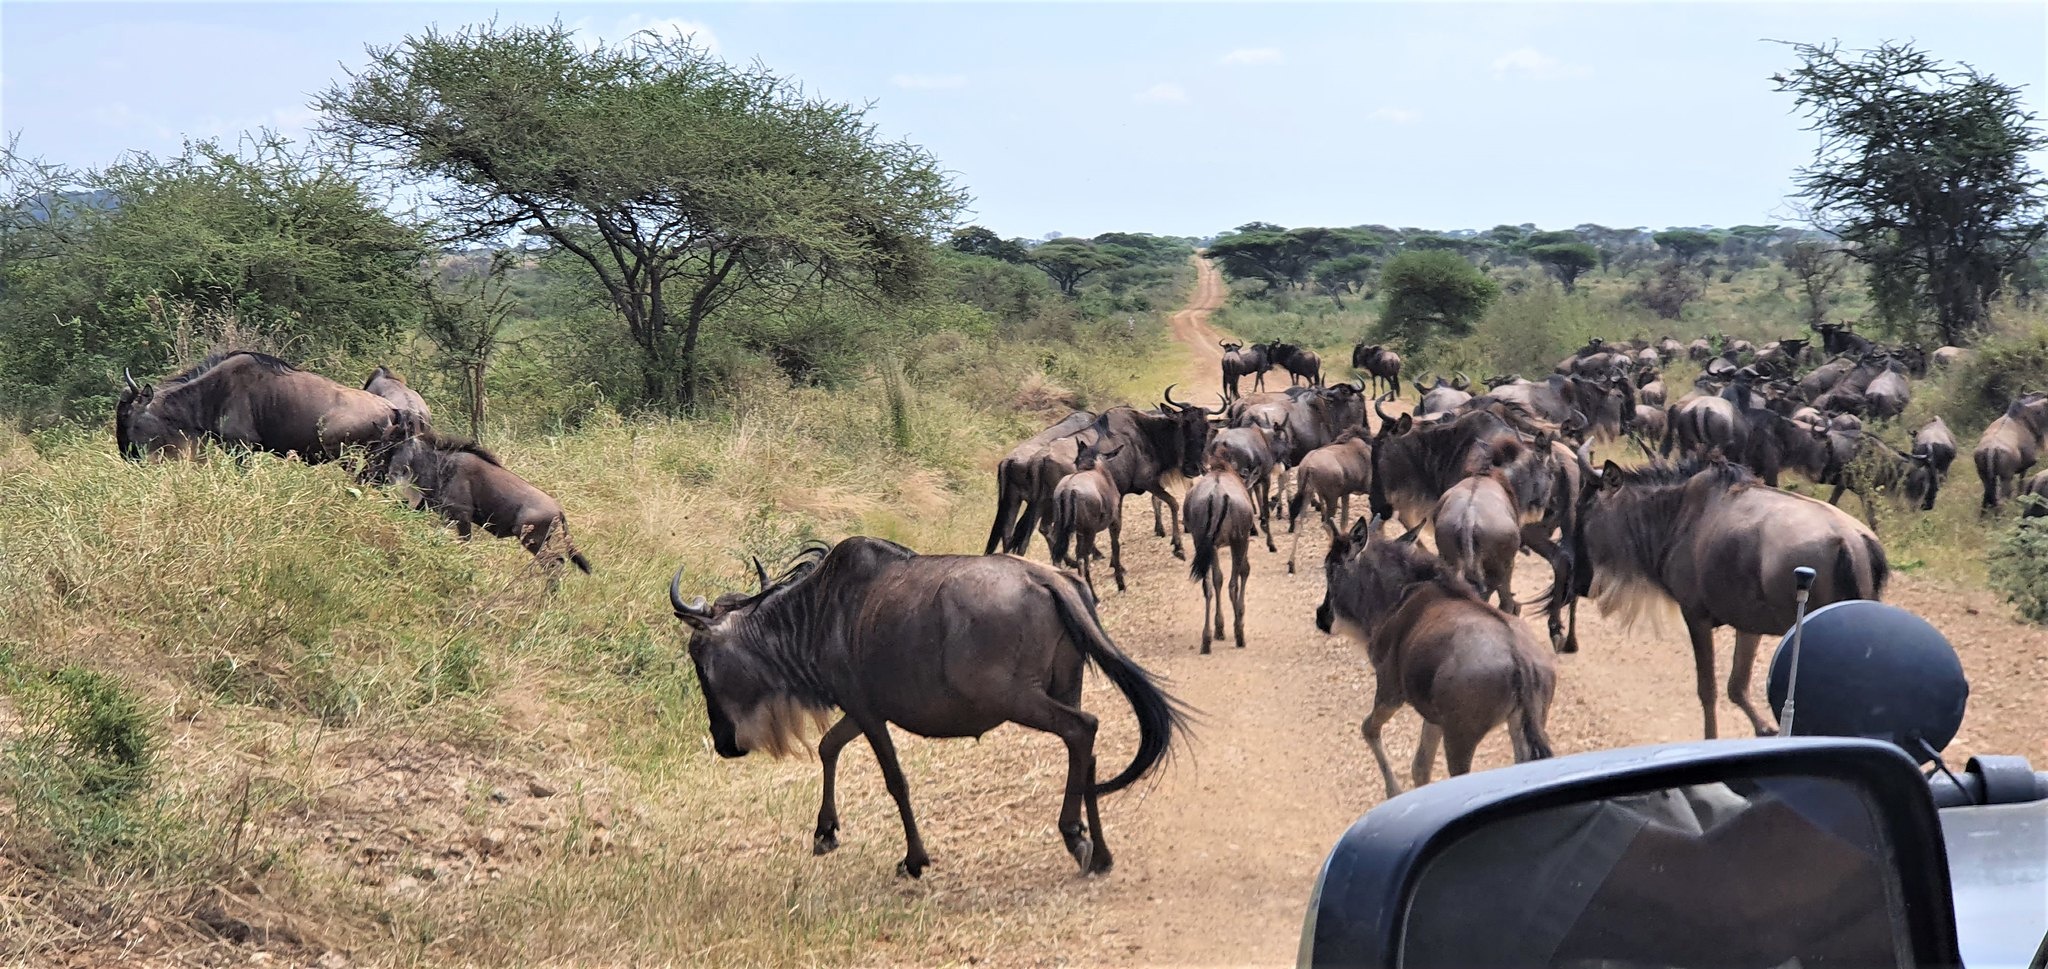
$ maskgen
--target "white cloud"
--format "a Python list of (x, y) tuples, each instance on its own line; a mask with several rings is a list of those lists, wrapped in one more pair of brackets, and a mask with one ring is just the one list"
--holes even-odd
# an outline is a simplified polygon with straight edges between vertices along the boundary
[(1541, 79), (1585, 76), (1591, 72), (1585, 66), (1567, 64), (1552, 56), (1530, 47), (1523, 47), (1511, 51), (1495, 59), (1492, 64), (1493, 72), (1498, 76), (1518, 75)]
[(962, 88), (968, 84), (968, 77), (958, 74), (936, 75), (913, 74), (894, 74), (889, 82), (896, 87), (909, 90), (941, 90)]
[(1142, 103), (1182, 103), (1188, 100), (1185, 90), (1177, 84), (1162, 82), (1153, 85), (1135, 95), (1135, 100)]
[(1221, 57), (1220, 62), (1226, 65), (1241, 66), (1254, 66), (1278, 64), (1284, 62), (1284, 56), (1278, 48), (1264, 48), (1243, 48), (1232, 50)]
[(1394, 107), (1382, 107), (1375, 110), (1368, 115), (1368, 120), (1383, 121), (1399, 125), (1404, 125), (1412, 123), (1422, 117), (1418, 111)]

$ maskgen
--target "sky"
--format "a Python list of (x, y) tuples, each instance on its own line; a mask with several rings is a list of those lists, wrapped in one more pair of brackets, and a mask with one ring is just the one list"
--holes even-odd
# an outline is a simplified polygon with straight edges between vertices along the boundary
[(0, 1), (0, 127), (29, 155), (78, 166), (104, 165), (126, 150), (175, 151), (183, 137), (226, 137), (260, 125), (298, 134), (315, 121), (311, 97), (365, 62), (364, 45), (392, 43), (431, 26), (560, 20), (595, 38), (620, 39), (639, 29), (686, 30), (730, 61), (758, 61), (831, 99), (866, 104), (883, 134), (925, 145), (976, 199), (966, 218), (1007, 236), (1142, 231), (1203, 237), (1255, 219), (1289, 226), (1377, 224), (1453, 229), (1501, 224), (1651, 226), (1795, 222), (1786, 194), (1818, 142), (1768, 78), (1797, 60), (1779, 40), (1864, 46), (1899, 39), (2022, 86), (2031, 109), (2042, 112), (2048, 79), (2048, 4), (1936, 2), (1714, 3), (818, 3), (609, 4), (45, 3)]

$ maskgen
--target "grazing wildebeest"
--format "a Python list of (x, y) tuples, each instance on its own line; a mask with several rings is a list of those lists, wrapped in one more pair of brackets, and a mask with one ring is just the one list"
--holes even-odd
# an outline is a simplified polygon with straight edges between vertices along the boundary
[(423, 428), (431, 424), (431, 412), (424, 399), (386, 366), (380, 365), (370, 375), (362, 389), (385, 399), (400, 414), (413, 420), (415, 428)]
[[(1093, 599), (1077, 577), (1013, 556), (921, 556), (897, 544), (860, 535), (804, 553), (784, 575), (750, 595), (729, 592), (710, 604), (682, 601), (680, 568), (669, 589), (673, 613), (693, 630), (688, 648), (705, 702), (714, 749), (721, 757), (738, 758), (757, 748), (776, 756), (800, 750), (806, 723), (823, 721), (835, 707), (844, 714), (817, 741), (824, 785), (814, 838), (815, 854), (837, 848), (836, 761), (844, 745), (858, 735), (867, 737), (902, 820), (908, 848), (898, 873), (918, 878), (930, 862), (916, 826), (888, 724), (928, 737), (979, 737), (1006, 721), (1057, 735), (1066, 743), (1070, 764), (1057, 828), (1083, 873), (1108, 872), (1113, 864), (1099, 816), (1097, 796), (1126, 788), (1158, 765), (1186, 723), (1180, 707), (1145, 671), (1117, 648), (1100, 625)], [(1106, 782), (1096, 782), (1094, 743), (1098, 719), (1080, 709), (1083, 666), (1091, 661), (1126, 696), (1136, 716), (1139, 739), (1131, 765)]]
[[(477, 526), (496, 537), (517, 539), (544, 567), (557, 568), (565, 557), (587, 574), (592, 569), (570, 538), (562, 506), (553, 497), (506, 468), (493, 453), (472, 442), (446, 437), (430, 431), (410, 436), (373, 463), (377, 478), (392, 484), (412, 507), (434, 510), (456, 526), (458, 535), (466, 541)], [(552, 550), (549, 542), (559, 535), (562, 551)]]
[(1348, 430), (1334, 442), (1311, 452), (1304, 457), (1296, 469), (1295, 491), (1288, 506), (1288, 524), (1293, 536), (1287, 568), (1289, 574), (1294, 574), (1300, 538), (1299, 519), (1308, 502), (1315, 502), (1323, 522), (1342, 529), (1349, 526), (1349, 499), (1352, 495), (1368, 493), (1371, 487), (1373, 463), (1371, 443), (1361, 427)]
[(1929, 357), (1923, 346), (1917, 343), (1908, 343), (1897, 348), (1893, 355), (1900, 362), (1911, 377), (1917, 379), (1925, 378), (1928, 371)]
[(1821, 335), (1824, 352), (1830, 355), (1849, 353), (1860, 355), (1868, 353), (1874, 346), (1870, 340), (1853, 332), (1851, 323), (1822, 323), (1814, 325), (1813, 329)]
[(1646, 368), (1637, 372), (1636, 379), (1636, 401), (1640, 406), (1645, 404), (1661, 408), (1667, 404), (1667, 390), (1662, 375), (1656, 370)]
[(2028, 503), (2021, 516), (2029, 518), (2048, 516), (2048, 470), (2044, 470), (2033, 476), (2026, 486), (2024, 493), (2039, 500)]
[(1716, 355), (1712, 343), (1706, 338), (1702, 337), (1691, 341), (1687, 348), (1687, 356), (1696, 363), (1704, 364)]
[(1692, 643), (1705, 738), (1716, 737), (1713, 629), (1726, 624), (1736, 630), (1727, 694), (1763, 736), (1774, 732), (1749, 700), (1749, 687), (1759, 636), (1781, 634), (1794, 619), (1794, 568), (1807, 565), (1819, 573), (1810, 595), (1813, 608), (1846, 599), (1880, 599), (1889, 573), (1885, 554), (1874, 533), (1840, 509), (1814, 499), (1762, 486), (1746, 468), (1725, 460), (1690, 460), (1626, 470), (1610, 462), (1590, 480), (1577, 522), (1574, 582), (1552, 588), (1552, 596), (1589, 595), (1626, 626), (1675, 603)]
[(1661, 441), (1666, 438), (1668, 431), (1668, 417), (1665, 408), (1640, 402), (1635, 409), (1635, 417), (1629, 429), (1643, 441)]
[[(1051, 532), (1048, 538), (1051, 560), (1056, 565), (1077, 565), (1092, 595), (1097, 594), (1092, 579), (1091, 561), (1102, 556), (1095, 537), (1102, 532), (1108, 531), (1111, 546), (1110, 563), (1118, 592), (1126, 590), (1125, 571), (1121, 561), (1120, 532), (1122, 495), (1099, 460), (1114, 457), (1116, 451), (1098, 452), (1093, 446), (1083, 446), (1077, 454), (1075, 473), (1064, 478), (1055, 488)], [(1074, 550), (1070, 558), (1070, 542)]]
[(116, 405), (116, 442), (123, 456), (136, 461), (158, 452), (189, 459), (203, 440), (285, 455), (293, 453), (311, 464), (335, 459), (349, 446), (385, 447), (406, 432), (395, 408), (383, 398), (298, 369), (281, 359), (248, 350), (217, 354), (157, 385), (142, 386), (124, 374), (125, 387)]
[(1010, 554), (1024, 554), (1028, 549), (1030, 533), (1049, 510), (1037, 507), (1033, 499), (1038, 489), (1036, 474), (1042, 457), (1054, 441), (1072, 437), (1088, 429), (1098, 416), (1089, 411), (1077, 411), (1013, 448), (997, 465), (997, 510), (983, 554), (993, 554), (999, 547)]
[(1952, 368), (1967, 359), (1970, 354), (1969, 350), (1953, 346), (1942, 346), (1933, 352), (1930, 359), (1933, 367), (1941, 369)]
[(1755, 345), (1749, 340), (1736, 338), (1727, 340), (1720, 355), (1732, 362), (1741, 363), (1744, 357), (1754, 357), (1756, 350)]
[(1370, 376), (1370, 390), (1376, 394), (1383, 383), (1388, 390), (1398, 393), (1398, 382), (1402, 366), (1402, 359), (1396, 352), (1379, 345), (1370, 346), (1360, 343), (1354, 347), (1351, 367)]
[(1253, 376), (1253, 391), (1262, 391), (1265, 373), (1272, 365), (1269, 345), (1256, 342), (1248, 346), (1239, 343), (1219, 341), (1225, 352), (1221, 364), (1222, 379), (1227, 399), (1235, 399), (1240, 396), (1240, 379), (1245, 376)]
[(1911, 399), (1911, 389), (1901, 364), (1894, 362), (1869, 382), (1864, 391), (1867, 412), (1872, 418), (1880, 420), (1891, 420), (1902, 414)]
[[(1197, 405), (1173, 401), (1170, 384), (1165, 390), (1158, 414), (1148, 413), (1123, 405), (1103, 412), (1091, 428), (1096, 448), (1117, 454), (1106, 463), (1121, 495), (1150, 494), (1162, 502), (1170, 513), (1172, 553), (1178, 558), (1186, 557), (1180, 529), (1179, 503), (1167, 488), (1181, 479), (1200, 476), (1210, 435), (1209, 412)], [(1155, 534), (1167, 531), (1162, 523), (1155, 522)]]
[(1283, 420), (1277, 427), (1270, 429), (1256, 424), (1242, 427), (1228, 427), (1218, 430), (1210, 445), (1210, 458), (1220, 457), (1229, 462), (1246, 484), (1253, 498), (1269, 551), (1276, 552), (1271, 528), (1272, 484), (1272, 470), (1289, 455), (1288, 424)]
[(1418, 393), (1418, 404), (1413, 412), (1418, 418), (1451, 412), (1472, 399), (1469, 380), (1461, 373), (1454, 373), (1454, 380), (1446, 382), (1440, 375), (1429, 386), (1417, 380), (1414, 385)]
[(1875, 514), (1872, 493), (1880, 492), (1904, 499), (1923, 510), (1932, 510), (1938, 495), (1940, 480), (1934, 469), (1931, 454), (1923, 451), (1903, 452), (1872, 434), (1859, 430), (1834, 433), (1835, 453), (1819, 482), (1833, 486), (1827, 503), (1837, 505), (1844, 492), (1855, 492), (1862, 504), (1866, 522), (1875, 528)]
[(1248, 551), (1250, 537), (1257, 532), (1252, 496), (1227, 457), (1212, 456), (1206, 473), (1192, 484), (1185, 497), (1186, 524), (1196, 548), (1190, 563), (1190, 576), (1202, 583), (1205, 605), (1202, 617), (1202, 654), (1211, 652), (1211, 617), (1213, 613), (1214, 639), (1224, 636), (1223, 601), (1226, 585), (1218, 559), (1218, 546), (1228, 546), (1232, 555), (1232, 568), (1227, 588), (1234, 615), (1234, 637), (1237, 648), (1244, 648), (1244, 596), (1250, 570)]
[(2032, 392), (2015, 399), (2006, 412), (1985, 429), (1973, 453), (1973, 459), (1984, 488), (1983, 509), (1996, 509), (2013, 493), (2018, 478), (2034, 465), (2044, 447), (2048, 447), (2048, 393)]
[(1312, 350), (1286, 343), (1273, 343), (1270, 348), (1270, 354), (1273, 364), (1287, 370), (1290, 376), (1290, 386), (1301, 383), (1314, 387), (1322, 387), (1324, 379), (1319, 355)]
[(1635, 352), (1634, 361), (1637, 366), (1653, 368), (1661, 367), (1664, 357), (1655, 349), (1646, 347)]
[(1553, 756), (1545, 726), (1555, 687), (1555, 661), (1525, 623), (1492, 607), (1434, 556), (1414, 544), (1414, 532), (1391, 541), (1380, 534), (1382, 521), (1361, 519), (1348, 534), (1333, 529), (1325, 564), (1326, 592), (1315, 616), (1318, 628), (1327, 633), (1339, 630), (1365, 648), (1375, 671), (1375, 700), (1360, 730), (1374, 753), (1390, 798), (1401, 790), (1381, 741), (1382, 727), (1404, 705), (1412, 705), (1424, 721), (1411, 776), (1417, 787), (1428, 783), (1440, 742), (1452, 777), (1469, 772), (1477, 744), (1494, 728), (1506, 722), (1517, 763)]
[(1797, 394), (1803, 398), (1812, 401), (1829, 391), (1861, 363), (1858, 357), (1845, 355), (1832, 358), (1797, 381)]
[(1926, 423), (1916, 431), (1913, 441), (1913, 451), (1927, 453), (1938, 476), (1945, 479), (1958, 452), (1954, 438), (1941, 417), (1937, 416)]
[(1511, 585), (1515, 558), (1521, 546), (1520, 512), (1505, 482), (1495, 473), (1468, 476), (1447, 490), (1432, 512), (1434, 544), (1445, 568), (1476, 589), (1482, 598), (1497, 593), (1502, 611), (1519, 616), (1520, 605), (1514, 600)]
[(1673, 337), (1668, 336), (1657, 340), (1655, 347), (1665, 360), (1676, 360), (1686, 354), (1686, 346)]
[(1552, 374), (1541, 382), (1527, 381), (1493, 387), (1486, 396), (1515, 404), (1545, 421), (1562, 425), (1582, 418), (1590, 423), (1591, 432), (1601, 441), (1610, 441), (1621, 434), (1627, 421), (1633, 418), (1635, 402), (1635, 387), (1625, 371), (1598, 378)]
[(1768, 344), (1758, 353), (1755, 363), (1760, 366), (1769, 366), (1775, 371), (1790, 373), (1803, 361), (1811, 338), (1800, 338), (1775, 341)]

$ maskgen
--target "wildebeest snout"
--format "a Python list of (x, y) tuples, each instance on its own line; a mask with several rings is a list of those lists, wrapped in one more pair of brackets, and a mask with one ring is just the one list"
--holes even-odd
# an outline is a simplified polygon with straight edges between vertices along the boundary
[(1333, 628), (1333, 614), (1330, 606), (1326, 600), (1317, 607), (1315, 619), (1317, 629), (1326, 634), (1331, 633)]

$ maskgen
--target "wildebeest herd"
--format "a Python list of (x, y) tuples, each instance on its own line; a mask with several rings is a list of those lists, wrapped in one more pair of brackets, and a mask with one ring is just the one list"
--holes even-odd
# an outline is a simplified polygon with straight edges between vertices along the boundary
[(566, 559), (589, 573), (588, 561), (570, 540), (562, 507), (555, 499), (505, 467), (495, 455), (475, 443), (439, 434), (431, 429), (431, 414), (423, 398), (384, 366), (376, 368), (360, 390), (251, 350), (212, 354), (201, 363), (150, 386), (127, 377), (116, 407), (115, 435), (120, 452), (131, 460), (198, 457), (200, 445), (210, 442), (234, 450), (296, 456), (310, 463), (356, 460), (362, 479), (393, 485), (412, 507), (432, 509), (448, 520), (465, 540), (477, 526), (498, 537), (516, 538), (550, 571)]
[[(1314, 352), (1285, 344), (1224, 344), (1221, 397), (1213, 408), (1163, 393), (1157, 406), (1074, 413), (1015, 447), (998, 462), (996, 514), (982, 556), (925, 555), (867, 536), (807, 548), (776, 578), (756, 561), (756, 590), (685, 602), (680, 569), (668, 589), (674, 615), (692, 630), (689, 648), (718, 755), (797, 752), (815, 723), (824, 779), (813, 850), (837, 848), (836, 760), (847, 741), (864, 736), (875, 752), (908, 841), (900, 872), (916, 878), (929, 864), (887, 726), (929, 737), (976, 737), (1008, 721), (1060, 736), (1070, 759), (1057, 831), (1084, 873), (1111, 869), (1097, 799), (1146, 777), (1188, 728), (1188, 712), (1112, 642), (1095, 611), (1104, 532), (1109, 580), (1124, 591), (1123, 497), (1150, 495), (1155, 529), (1203, 589), (1199, 652), (1228, 634), (1241, 649), (1255, 538), (1276, 555), (1274, 507), (1292, 533), (1286, 570), (1294, 570), (1302, 516), (1313, 509), (1328, 536), (1322, 600), (1302, 618), (1361, 642), (1376, 674), (1375, 702), (1362, 727), (1390, 794), (1400, 790), (1379, 731), (1406, 704), (1425, 722), (1411, 776), (1426, 784), (1440, 743), (1452, 774), (1467, 772), (1482, 737), (1505, 724), (1517, 761), (1551, 756), (1546, 724), (1558, 677), (1553, 653), (1577, 651), (1576, 601), (1589, 597), (1623, 622), (1675, 610), (1689, 634), (1706, 738), (1717, 736), (1713, 630), (1728, 625), (1737, 633), (1726, 693), (1761, 735), (1774, 729), (1748, 696), (1759, 641), (1792, 625), (1795, 566), (1816, 569), (1811, 605), (1883, 595), (1889, 568), (1874, 527), (1834, 507), (1844, 492), (1900, 494), (1930, 509), (1958, 449), (1939, 418), (1915, 430), (1908, 449), (1880, 437), (1910, 400), (1912, 376), (1955, 361), (1960, 351), (1878, 346), (1840, 325), (1827, 325), (1819, 353), (1806, 341), (1592, 341), (1539, 380), (1499, 375), (1482, 391), (1464, 374), (1415, 383), (1415, 405), (1396, 409), (1402, 360), (1384, 347), (1359, 345), (1351, 359), (1360, 381), (1328, 383)], [(357, 391), (259, 353), (220, 354), (151, 388), (129, 382), (117, 408), (116, 439), (124, 456), (191, 455), (202, 440), (322, 461), (346, 458), (457, 525), (519, 538), (542, 562), (588, 564), (569, 541), (560, 505), (473, 444), (434, 434), (424, 400), (382, 367)], [(2020, 394), (1973, 450), (1987, 511), (2003, 504), (2048, 444), (2048, 393)], [(1132, 762), (1110, 780), (1096, 778), (1096, 718), (1079, 708), (1083, 666), (1101, 669), (1134, 708), (1140, 740)], [(1510, 577), (1525, 550), (1550, 566), (1550, 588), (1539, 595), (1551, 649), (1524, 620)], [(1660, 365), (1683, 354), (1702, 366), (1690, 392), (1668, 402)], [(1787, 470), (1834, 489), (1826, 502), (1776, 488)], [(1592, 448), (1629, 439), (1642, 464), (1593, 463)], [(1279, 365), (1292, 375), (1286, 390), (1263, 391), (1265, 371)], [(1050, 565), (1026, 559), (1034, 533), (1047, 538)], [(2048, 499), (2048, 471), (2024, 486)], [(1351, 497), (1364, 497), (1371, 514), (1351, 516)]]

